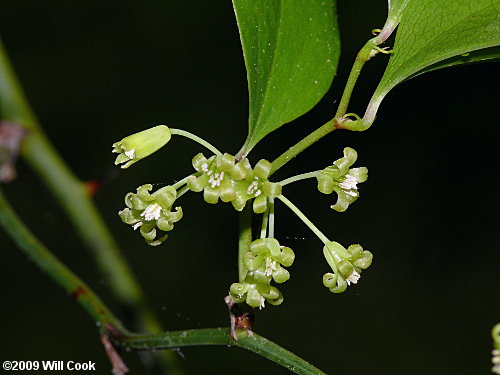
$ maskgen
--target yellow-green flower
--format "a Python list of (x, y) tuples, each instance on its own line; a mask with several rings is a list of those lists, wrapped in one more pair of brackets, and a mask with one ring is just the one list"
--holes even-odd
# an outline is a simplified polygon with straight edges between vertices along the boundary
[(115, 165), (125, 163), (121, 168), (127, 168), (131, 165), (155, 152), (165, 145), (171, 138), (171, 131), (166, 125), (159, 125), (158, 126), (136, 133), (125, 138), (118, 142), (114, 143), (112, 152), (119, 154), (115, 161)]

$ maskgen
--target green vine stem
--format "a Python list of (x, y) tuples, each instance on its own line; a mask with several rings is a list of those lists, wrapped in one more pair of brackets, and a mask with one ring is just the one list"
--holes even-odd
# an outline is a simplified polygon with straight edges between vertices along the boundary
[(298, 142), (274, 160), (272, 163), (271, 175), (296, 156), (310, 146), (334, 130), (345, 128), (343, 124), (352, 93), (362, 69), (365, 63), (378, 52), (381, 50), (376, 47), (384, 41), (380, 37), (376, 37), (369, 40), (361, 49), (358, 53), (350, 73), (334, 118), (323, 125)]
[(335, 119), (332, 119), (314, 131), (298, 142), (293, 146), (283, 153), (272, 162), (272, 167), (270, 172), (270, 176), (271, 175), (296, 156), (310, 146), (328, 134), (337, 129), (337, 123)]
[[(270, 360), (300, 375), (325, 374), (299, 357), (274, 343), (256, 334), (241, 330), (237, 331), (238, 341), (234, 341), (229, 334), (229, 328), (202, 329), (166, 332), (157, 334), (144, 335), (130, 333), (104, 304), (98, 296), (75, 274), (54, 256), (27, 228), (13, 210), (0, 189), (0, 223), (16, 244), (33, 262), (79, 303), (82, 307), (98, 324), (100, 332), (109, 336), (115, 344), (128, 350), (146, 350), (171, 349), (189, 346), (211, 346), (215, 345), (234, 346), (249, 350)], [(244, 231), (249, 231), (247, 226)]]
[(326, 374), (301, 358), (276, 344), (255, 333), (249, 333), (244, 330), (236, 330), (238, 341), (232, 339), (227, 328), (211, 328), (182, 331), (174, 331), (163, 334), (143, 335), (135, 335), (121, 340), (116, 343), (127, 349), (142, 350), (183, 347), (184, 346), (199, 346), (203, 345), (234, 346), (249, 350), (278, 364), (297, 374), (306, 375), (324, 375)]
[(105, 325), (110, 324), (119, 331), (124, 334), (129, 334), (121, 323), (83, 281), (54, 256), (31, 232), (22, 222), (21, 220), (13, 210), (5, 197), (2, 190), (0, 188), (0, 224), (12, 239), (20, 250), (21, 250), (43, 271), (48, 275), (63, 289), (79, 303), (83, 308), (98, 323), (102, 330)]
[[(130, 268), (122, 256), (116, 243), (87, 193), (83, 183), (77, 179), (54, 148), (40, 126), (26, 99), (5, 51), (3, 45), (0, 40), (0, 114), (3, 119), (7, 119), (21, 125), (29, 131), (28, 135), (23, 142), (21, 154), (40, 177), (66, 212), (73, 224), (78, 234), (92, 251), (98, 265), (103, 273), (108, 278), (111, 290), (121, 304), (133, 309), (140, 329), (151, 332), (160, 332), (162, 328), (154, 314), (146, 304), (144, 295), (137, 283)], [(166, 351), (161, 360), (177, 374), (181, 373), (176, 362), (175, 354)]]
[(376, 38), (371, 38), (373, 39), (368, 40), (364, 46), (360, 50), (357, 55), (354, 63), (352, 67), (345, 87), (336, 113), (334, 118), (340, 118), (346, 114), (348, 105), (353, 91), (362, 69), (364, 65), (373, 55), (373, 51), (377, 46), (377, 42)]
[(238, 272), (239, 282), (243, 282), (245, 279), (247, 271), (243, 264), (244, 256), (248, 250), (252, 241), (252, 210), (251, 205), (247, 205), (239, 215), (239, 232), (238, 255)]

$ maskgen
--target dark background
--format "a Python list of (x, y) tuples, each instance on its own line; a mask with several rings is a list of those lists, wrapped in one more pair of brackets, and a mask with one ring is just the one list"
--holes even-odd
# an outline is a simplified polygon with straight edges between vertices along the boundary
[[(485, 64), (456, 68), (424, 75), (401, 85), (384, 100), (374, 127), (364, 133), (335, 132), (282, 169), (277, 178), (321, 168), (338, 158), (346, 145), (359, 151), (358, 166), (369, 166), (370, 178), (361, 187), (362, 198), (341, 215), (329, 209), (335, 198), (317, 193), (313, 180), (288, 187), (287, 194), (330, 238), (345, 244), (360, 243), (375, 254), (373, 266), (364, 272), (360, 283), (343, 294), (334, 296), (322, 284), (322, 274), (328, 270), (320, 241), (285, 208), (277, 206), (277, 239), (293, 248), (298, 259), (290, 270), (292, 278), (280, 288), (285, 296), (284, 304), (257, 312), (256, 331), (302, 356), (329, 374), (489, 374), (492, 327), (499, 319), (498, 193), (498, 96), (498, 66)], [(110, 144), (126, 135), (159, 123), (192, 131), (230, 153), (236, 153), (246, 137), (247, 115), (246, 76), (231, 1), (47, 1), (41, 2), (17, 0), (0, 3), (0, 33), (30, 101), (51, 140), (82, 180), (96, 179), (114, 168)], [(226, 326), (229, 320), (223, 298), (237, 275), (237, 217), (230, 205), (204, 205), (200, 194), (181, 200), (185, 215), (163, 246), (152, 248), (118, 219), (124, 195), (143, 183), (170, 182), (191, 173), (190, 159), (201, 148), (186, 139), (175, 138), (167, 148), (123, 173), (97, 193), (96, 202), (135, 271), (156, 313), (168, 329)], [(1, 233), (1, 274), (0, 346), (1, 360), (55, 360), (96, 361), (99, 375), (110, 371), (93, 322)], [(14, 207), (42, 241), (96, 290), (119, 316), (120, 312), (107, 290), (106, 280), (47, 190), (23, 161), (19, 162), (19, 178), (4, 188)], [(312, 112), (267, 137), (251, 154), (252, 163), (263, 157), (270, 160), (331, 117), (357, 50), (385, 20), (385, 0), (353, 0), (339, 3), (339, 18), (343, 48), (338, 74), (331, 91)], [(189, 374), (286, 374), (285, 370), (251, 353), (229, 348), (183, 348), (185, 368)], [(382, 56), (367, 64), (349, 110), (362, 114), (386, 62)], [(123, 354), (133, 374), (146, 373), (135, 353)], [(203, 293), (190, 293), (195, 286), (204, 285)]]

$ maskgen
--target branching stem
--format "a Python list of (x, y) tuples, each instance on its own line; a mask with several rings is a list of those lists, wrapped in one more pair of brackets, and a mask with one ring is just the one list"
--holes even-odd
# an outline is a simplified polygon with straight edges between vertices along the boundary
[(322, 170), (316, 170), (318, 171), (309, 172), (290, 177), (286, 179), (279, 182), (279, 184), (283, 186), (294, 182), (311, 178), (315, 178), (321, 171)]
[(375, 48), (381, 41), (376, 37), (369, 40), (361, 49), (358, 53), (352, 68), (341, 98), (335, 117), (295, 144), (272, 162), (271, 175), (292, 159), (307, 148), (334, 130), (343, 128), (342, 122), (344, 121), (343, 117), (346, 113), (350, 99), (358, 78), (364, 65), (374, 54)]
[(311, 222), (291, 201), (289, 201), (285, 196), (281, 195), (276, 198), (280, 200), (298, 216), (316, 235), (324, 244), (325, 244), (331, 241)]
[(245, 255), (249, 248), (252, 241), (252, 207), (248, 203), (239, 215), (239, 232), (238, 255), (238, 274), (240, 283), (244, 281), (246, 276), (247, 271), (243, 264), (243, 260)]
[[(81, 305), (81, 306), (98, 324), (101, 335), (106, 335), (113, 340), (114, 345), (130, 350), (144, 350), (153, 351), (159, 349), (171, 349), (188, 346), (195, 346), (220, 345), (241, 347), (271, 360), (300, 375), (325, 374), (301, 358), (268, 340), (254, 333), (250, 337), (246, 331), (237, 331), (238, 342), (231, 338), (228, 328), (203, 329), (167, 332), (148, 335), (130, 333), (104, 304), (101, 300), (84, 282), (49, 251), (27, 228), (13, 210), (0, 189), (0, 224), (20, 249), (41, 269)], [(242, 221), (248, 224), (250, 211), (246, 209), (244, 213), (247, 218)], [(251, 229), (245, 224), (244, 228), (246, 232), (250, 231), (251, 240)], [(116, 367), (116, 358), (112, 363)], [(249, 238), (246, 233), (243, 238)]]
[[(96, 261), (102, 272), (108, 278), (111, 291), (122, 305), (128, 307), (137, 316), (138, 327), (142, 330), (153, 332), (160, 332), (162, 328), (156, 317), (147, 304), (143, 293), (132, 271), (120, 251), (117, 244), (88, 194), (83, 183), (71, 171), (44, 133), (28, 103), (2, 44), (0, 39), (0, 111), (2, 117), (20, 125), (29, 131), (28, 135), (23, 142), (21, 154), (34, 170), (66, 212), (76, 231), (92, 252)], [(171, 374), (178, 375), (182, 373), (173, 354), (169, 352), (165, 352), (161, 359), (162, 367), (169, 367)]]

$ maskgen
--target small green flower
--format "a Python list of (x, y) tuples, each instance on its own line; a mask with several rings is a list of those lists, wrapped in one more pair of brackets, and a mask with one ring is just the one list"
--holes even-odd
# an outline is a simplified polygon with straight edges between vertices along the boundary
[(216, 204), (220, 198), (223, 202), (231, 202), (236, 210), (241, 211), (249, 199), (254, 199), (253, 208), (255, 213), (262, 213), (266, 211), (267, 207), (267, 198), (276, 196), (281, 194), (281, 186), (276, 183), (272, 183), (267, 180), (271, 167), (271, 163), (265, 160), (259, 161), (253, 170), (248, 159), (244, 159), (236, 164), (234, 156), (226, 154), (219, 156), (214, 155), (208, 159), (201, 153), (194, 157), (192, 162), (193, 166), (199, 175), (190, 177), (187, 182), (189, 189), (196, 192), (203, 191), (204, 199), (207, 203)]
[(165, 145), (171, 139), (171, 131), (166, 125), (159, 125), (158, 126), (136, 133), (125, 138), (118, 142), (114, 143), (112, 152), (119, 154), (115, 161), (115, 165), (125, 163), (121, 168), (127, 168), (131, 165), (155, 152)]
[(235, 164), (235, 157), (229, 154), (225, 154), (220, 156), (215, 155), (207, 159), (201, 152), (193, 158), (192, 163), (196, 171), (200, 174), (198, 177), (193, 176), (188, 179), (187, 184), (190, 190), (197, 192), (203, 191), (204, 195), (204, 200), (208, 203), (214, 204), (218, 202), (219, 198), (224, 202), (230, 202), (236, 198), (234, 186), (235, 181), (246, 178), (247, 173), (251, 172), (251, 167), (245, 163), (241, 163)]
[(274, 305), (280, 305), (283, 301), (283, 295), (276, 287), (269, 285), (273, 279), (276, 283), (282, 283), (288, 280), (290, 276), (289, 272), (284, 268), (292, 265), (295, 257), (294, 252), (288, 247), (280, 246), (278, 241), (273, 238), (262, 238), (252, 242), (248, 251), (244, 256), (243, 263), (246, 273), (243, 282), (231, 284), (230, 293), (235, 302), (239, 303), (245, 301), (249, 306), (263, 308), (266, 301)]
[(323, 250), (325, 258), (332, 269), (333, 273), (326, 273), (323, 277), (323, 284), (334, 293), (341, 293), (345, 291), (348, 285), (357, 283), (361, 276), (361, 271), (368, 268), (371, 265), (373, 257), (372, 253), (363, 249), (360, 245), (355, 244), (350, 246), (346, 250), (340, 243), (332, 241), (333, 242), (326, 243)]
[(132, 225), (134, 230), (139, 228), (141, 234), (149, 245), (156, 246), (165, 241), (168, 236), (166, 233), (158, 238), (158, 231), (164, 232), (171, 231), (176, 223), (181, 219), (183, 214), (181, 207), (176, 207), (174, 212), (172, 212), (172, 206), (177, 196), (177, 192), (175, 188), (171, 186), (166, 186), (158, 190), (152, 194), (148, 192), (152, 190), (152, 184), (141, 185), (137, 190), (137, 194), (132, 193), (128, 193), (125, 198), (126, 208), (118, 213), (124, 223)]
[(338, 197), (336, 204), (331, 206), (332, 209), (341, 212), (345, 211), (359, 196), (357, 189), (357, 184), (367, 181), (368, 175), (368, 169), (364, 167), (356, 168), (350, 168), (355, 162), (357, 158), (357, 154), (354, 149), (347, 147), (343, 150), (345, 156), (337, 160), (330, 166), (321, 171), (317, 176), (318, 184), (318, 190), (325, 194), (330, 194), (335, 191)]

